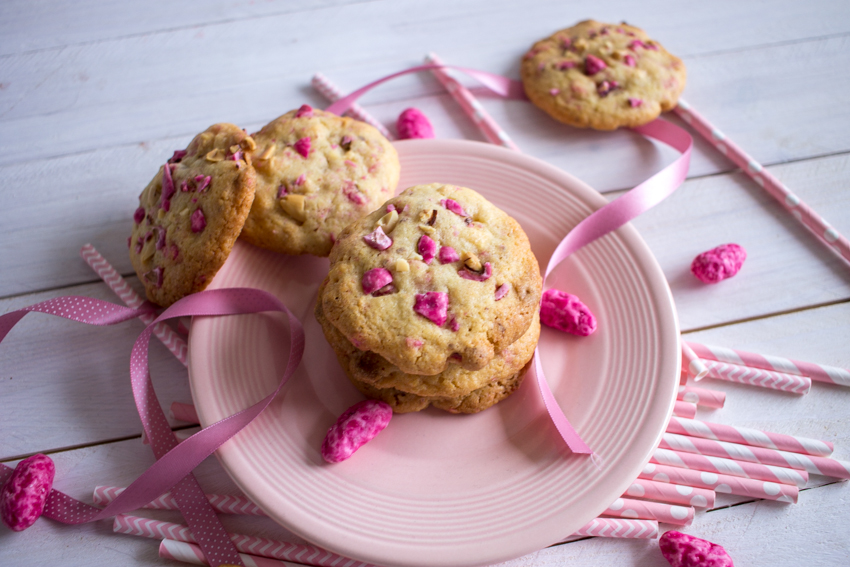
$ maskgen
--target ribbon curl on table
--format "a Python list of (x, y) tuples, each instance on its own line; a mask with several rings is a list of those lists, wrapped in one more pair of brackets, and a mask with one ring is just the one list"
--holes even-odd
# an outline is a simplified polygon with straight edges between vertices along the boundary
[[(682, 154), (673, 162), (650, 178), (613, 201), (595, 211), (575, 226), (559, 244), (550, 259), (544, 273), (544, 281), (555, 268), (570, 255), (591, 242), (617, 229), (659, 203), (675, 191), (685, 179), (689, 167), (692, 144), (692, 138), (686, 131), (664, 120), (658, 119), (632, 130), (636, 132), (671, 146)], [(407, 74), (441, 68), (449, 68), (464, 72), (476, 79), (498, 96), (514, 100), (528, 100), (521, 82), (491, 73), (457, 66), (437, 64), (424, 64), (392, 74), (372, 82), (339, 99), (326, 108), (327, 112), (341, 115), (358, 99), (373, 88), (391, 79)], [(558, 404), (545, 378), (539, 350), (535, 350), (534, 363), (537, 385), (551, 419), (566, 444), (573, 453), (592, 454), (591, 450), (570, 423)]]
[[(269, 405), (300, 364), (304, 348), (304, 334), (300, 321), (273, 295), (259, 289), (234, 288), (208, 291), (185, 297), (167, 309), (145, 329), (134, 344), (131, 359), (131, 380), (136, 406), (157, 461), (112, 502), (102, 510), (72, 498), (53, 489), (47, 500), (44, 515), (62, 523), (77, 524), (103, 519), (140, 508), (171, 489), (179, 508), (212, 565), (224, 563), (242, 565), (239, 555), (192, 473), (195, 468), (221, 445), (246, 426)], [(290, 332), (290, 354), (287, 366), (276, 389), (254, 405), (209, 426), (178, 444), (154, 391), (149, 372), (148, 347), (155, 325), (164, 320), (188, 316), (215, 316), (265, 312), (281, 311), (288, 316)], [(112, 325), (152, 312), (155, 307), (149, 303), (134, 309), (87, 297), (69, 296), (49, 300), (0, 316), (0, 342), (13, 326), (29, 312), (42, 312), (93, 325)], [(2, 464), (0, 483), (11, 474), (11, 469)]]
[[(300, 362), (304, 347), (304, 335), (300, 322), (278, 299), (263, 291), (254, 289), (225, 289), (201, 292), (182, 299), (170, 307), (144, 330), (134, 345), (131, 361), (131, 379), (137, 408), (157, 461), (115, 500), (102, 510), (74, 499), (56, 490), (51, 491), (45, 511), (46, 516), (64, 523), (77, 524), (109, 517), (139, 508), (171, 489), (186, 519), (212, 565), (227, 563), (242, 565), (240, 558), (191, 471), (203, 460), (260, 414), (271, 402), (291, 376)], [(147, 352), (154, 324), (170, 318), (188, 316), (213, 316), (262, 312), (283, 311), (289, 318), (291, 347), (288, 365), (275, 391), (256, 404), (205, 428), (178, 445), (155, 394), (149, 374)], [(691, 137), (681, 129), (661, 119), (635, 129), (634, 131), (669, 145), (682, 153), (674, 162), (648, 180), (590, 215), (573, 228), (555, 250), (545, 271), (544, 279), (570, 254), (630, 221), (668, 196), (685, 180), (692, 144)], [(18, 321), (30, 312), (37, 311), (95, 325), (112, 325), (152, 312), (154, 306), (146, 303), (137, 310), (86, 297), (60, 297), (0, 316), (0, 342)], [(482, 71), (443, 65), (422, 65), (384, 77), (342, 98), (326, 109), (340, 115), (361, 95), (378, 85), (401, 75), (443, 67), (450, 67), (470, 74), (501, 97), (518, 100), (526, 99), (520, 82)], [(545, 379), (538, 352), (535, 357), (537, 383), (551, 418), (572, 453), (590, 454), (591, 450), (581, 439), (561, 410)], [(0, 463), (0, 483), (10, 475), (12, 469)]]

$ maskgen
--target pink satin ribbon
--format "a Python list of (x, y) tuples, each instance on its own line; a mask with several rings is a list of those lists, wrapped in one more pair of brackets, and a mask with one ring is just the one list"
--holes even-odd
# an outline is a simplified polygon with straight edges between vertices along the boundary
[[(45, 516), (64, 523), (77, 524), (103, 519), (140, 508), (171, 489), (179, 508), (212, 565), (225, 563), (242, 565), (240, 557), (191, 471), (220, 446), (246, 426), (268, 406), (300, 364), (304, 348), (304, 335), (300, 321), (275, 297), (263, 290), (234, 288), (208, 291), (183, 298), (165, 311), (142, 332), (133, 347), (130, 364), (132, 388), (138, 412), (157, 461), (112, 502), (102, 510), (72, 498), (56, 490), (51, 490), (44, 512)], [(264, 312), (279, 311), (288, 315), (290, 330), (290, 359), (276, 389), (256, 404), (205, 428), (178, 445), (153, 388), (148, 368), (148, 349), (151, 336), (157, 323), (168, 319), (189, 316), (215, 316)], [(0, 316), (0, 342), (12, 327), (29, 312), (42, 312), (93, 325), (112, 325), (152, 312), (154, 306), (148, 302), (137, 310), (90, 298), (72, 296), (53, 299)], [(3, 466), (0, 477), (4, 479), (12, 473), (10, 468)]]
[[(252, 289), (225, 289), (202, 292), (182, 299), (169, 308), (144, 330), (134, 345), (131, 358), (131, 376), (134, 398), (147, 436), (157, 458), (156, 462), (107, 507), (101, 510), (54, 490), (50, 494), (44, 515), (64, 523), (75, 524), (106, 518), (140, 508), (170, 489), (211, 564), (243, 564), (191, 471), (203, 460), (260, 414), (271, 402), (294, 372), (303, 355), (304, 337), (300, 322), (279, 300), (264, 291)], [(154, 324), (175, 317), (257, 313), (264, 311), (282, 311), (289, 317), (291, 346), (289, 363), (275, 391), (253, 406), (209, 426), (178, 445), (154, 392), (148, 369), (148, 347)], [(557, 247), (545, 271), (545, 277), (562, 261), (575, 251), (633, 219), (668, 196), (685, 180), (693, 141), (685, 131), (660, 119), (634, 130), (673, 147), (682, 154), (674, 163), (619, 198), (596, 211), (577, 225)], [(31, 311), (42, 312), (94, 325), (112, 325), (149, 313), (155, 308), (150, 304), (133, 309), (85, 297), (60, 297), (0, 316), (0, 342), (18, 321)], [(543, 375), (539, 357), (535, 356), (537, 382), (549, 414), (568, 447), (575, 453), (590, 454), (591, 450), (581, 439), (558, 405)], [(459, 67), (450, 67), (470, 74), (502, 98), (525, 100), (521, 83), (490, 73)], [(376, 86), (401, 75), (447, 66), (439, 65), (422, 65), (393, 74), (366, 85), (334, 103), (326, 110), (340, 115), (359, 97)], [(0, 464), (0, 484), (11, 474), (12, 469)]]

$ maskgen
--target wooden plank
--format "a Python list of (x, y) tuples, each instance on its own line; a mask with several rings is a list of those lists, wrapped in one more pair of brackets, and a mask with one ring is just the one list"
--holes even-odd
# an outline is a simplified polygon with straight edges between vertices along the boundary
[[(129, 372), (130, 353), (136, 339), (144, 328), (140, 321), (128, 321), (110, 328), (90, 326), (39, 313), (31, 313), (21, 320), (0, 345), (0, 395), (4, 409), (0, 416), (0, 429), (5, 434), (0, 448), (0, 460), (41, 451), (54, 450), (141, 435), (141, 425), (133, 400)], [(191, 401), (186, 369), (154, 338), (150, 350), (150, 367), (156, 390), (166, 412), (171, 401)], [(0, 312), (5, 313), (46, 299), (63, 295), (80, 295), (121, 303), (104, 284), (91, 284), (0, 301)]]
[[(217, 121), (231, 121), (252, 129), (305, 101), (314, 102), (308, 80), (317, 71), (324, 71), (347, 89), (421, 61), (427, 50), (438, 50), (446, 61), (516, 76), (520, 56), (553, 19), (534, 19), (534, 30), (513, 25), (525, 20), (506, 7), (496, 8), (488, 18), (495, 26), (483, 41), (467, 30), (480, 27), (480, 14), (461, 5), (435, 21), (429, 6), (376, 3), (206, 26), (203, 30), (181, 29), (4, 57), (0, 62), (4, 86), (0, 91), (0, 162), (5, 164), (192, 134)], [(844, 151), (850, 148), (850, 137), (843, 127), (850, 77), (833, 72), (850, 64), (847, 35), (736, 51), (694, 49), (686, 58), (692, 82), (685, 95), (760, 160), (767, 163)], [(494, 115), (515, 136), (520, 147), (590, 181), (601, 189), (626, 187), (644, 178), (644, 170), (615, 172), (598, 183), (587, 175), (586, 155), (574, 151), (581, 146), (587, 153), (626, 145), (640, 158), (626, 135), (577, 132), (558, 125), (524, 103), (497, 103), (506, 109)], [(384, 86), (366, 102), (376, 104), (442, 92), (436, 82), (415, 76)], [(720, 160), (694, 164), (694, 175), (730, 169), (729, 165)], [(797, 76), (819, 88), (794, 90), (795, 97), (788, 97), (788, 76)], [(253, 39), (249, 59), (241, 48), (220, 52), (220, 45), (242, 45), (246, 36)], [(699, 42), (680, 30), (679, 53)], [(380, 45), (374, 43), (374, 27), (394, 29)], [(434, 42), (437, 32), (454, 39), (451, 43)], [(704, 32), (712, 33), (716, 49), (718, 28), (706, 25)], [(654, 160), (644, 167), (650, 171), (658, 168)], [(568, 136), (570, 144), (551, 144)], [(619, 154), (613, 154), (610, 163), (620, 163)]]

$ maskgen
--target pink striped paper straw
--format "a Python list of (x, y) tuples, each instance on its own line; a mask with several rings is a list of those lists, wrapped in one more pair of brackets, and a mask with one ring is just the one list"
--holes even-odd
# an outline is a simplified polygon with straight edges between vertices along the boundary
[(674, 417), (668, 423), (667, 432), (740, 444), (824, 457), (831, 455), (833, 451), (833, 443), (808, 438), (776, 433), (766, 432), (754, 429)]
[[(347, 564), (359, 567), (371, 567), (367, 564), (349, 559), (314, 546), (271, 540), (272, 539), (236, 534), (228, 534), (238, 551), (256, 556), (285, 561), (293, 561), (299, 564), (320, 567), (336, 567)], [(125, 515), (118, 515), (114, 518), (113, 532), (155, 539), (166, 539), (186, 543), (196, 543), (195, 538), (187, 526), (170, 522)]]
[(807, 471), (808, 473), (817, 474), (843, 479), (850, 479), (850, 463), (825, 457), (801, 455), (796, 453), (756, 447), (750, 447), (746, 445), (687, 436), (671, 433), (665, 433), (659, 446), (673, 450), (727, 458), (743, 461)]
[(580, 536), (605, 537), (609, 538), (628, 539), (655, 539), (658, 535), (658, 522), (654, 520), (645, 520), (610, 518), (596, 518), (584, 526), (574, 533), (569, 537)]
[(792, 485), (804, 488), (808, 480), (808, 472), (785, 468), (746, 462), (667, 449), (660, 445), (654, 452), (651, 458), (651, 462), (677, 467), (729, 475)]
[[(92, 245), (87, 243), (81, 248), (81, 256), (98, 275), (127, 306), (135, 309), (142, 305), (143, 301), (114, 268)], [(164, 323), (158, 323), (155, 328), (154, 334), (172, 353), (183, 365), (187, 365), (187, 343), (181, 338), (168, 326)], [(147, 325), (155, 320), (155, 316), (151, 314), (144, 314), (139, 318)]]
[(655, 520), (659, 522), (682, 526), (686, 526), (692, 523), (695, 511), (693, 507), (689, 507), (625, 498), (618, 498), (600, 515), (613, 516), (632, 519), (638, 519)]
[(705, 365), (697, 356), (691, 348), (683, 340), (682, 342), (683, 367), (687, 367), (688, 374), (698, 381), (705, 377), (708, 373), (708, 370)]
[[(266, 516), (265, 512), (245, 497), (239, 496), (208, 494), (207, 498), (215, 510), (220, 513), (238, 515)], [(124, 491), (125, 487), (103, 486), (96, 486), (93, 492), (93, 505), (104, 507), (111, 502)], [(170, 493), (166, 493), (143, 507), (149, 509), (178, 510), (176, 502)]]
[[(520, 150), (504, 130), (495, 122), (469, 90), (451, 76), (448, 70), (442, 69), (431, 69), (432, 73), (459, 105), (465, 113), (474, 123), (490, 142), (516, 151)], [(427, 63), (439, 65), (443, 64), (436, 54), (431, 53), (424, 59)]]
[(804, 376), (799, 376), (777, 372), (710, 360), (706, 360), (705, 364), (709, 371), (708, 376), (712, 378), (732, 382), (736, 382), (749, 385), (801, 395), (807, 394), (811, 388), (811, 379)]
[(712, 360), (800, 376), (806, 376), (817, 381), (836, 384), (843, 386), (850, 386), (850, 370), (808, 362), (799, 361), (770, 355), (765, 355), (733, 349), (701, 344), (693, 342), (687, 342), (688, 346), (702, 359)]
[(637, 478), (622, 496), (626, 497), (646, 499), (664, 503), (704, 508), (714, 506), (715, 496), (714, 490), (663, 483), (647, 479)]
[(693, 419), (696, 415), (697, 411), (697, 406), (693, 403), (677, 400), (674, 404), (673, 415), (676, 416), (689, 419)]
[(680, 485), (687, 487), (699, 487), (707, 489), (712, 489), (716, 492), (725, 493), (748, 497), (794, 503), (798, 500), (799, 489), (795, 486), (708, 472), (668, 466), (662, 464), (648, 463), (640, 474), (639, 478)]
[[(313, 77), (311, 81), (312, 86), (323, 96), (330, 102), (335, 102), (344, 96), (341, 90), (325, 76), (321, 73), (316, 73)], [(387, 128), (371, 115), (357, 103), (353, 103), (350, 107), (346, 114), (356, 119), (369, 124), (377, 129), (389, 140), (394, 140), (395, 138), (387, 129)]]
[[(160, 544), (159, 550), (159, 554), (161, 558), (169, 559), (195, 565), (209, 565), (208, 561), (204, 555), (200, 547), (195, 544), (163, 539)], [(239, 555), (241, 560), (246, 566), (253, 567), (299, 567), (304, 564), (286, 561), (282, 561), (241, 553)]]
[(838, 254), (850, 265), (850, 242), (791, 191), (771, 174), (759, 163), (734, 143), (683, 100), (679, 99), (678, 105), (674, 110), (678, 115), (723, 154), (738, 166), (761, 187), (784, 207), (798, 221), (816, 236), (821, 243)]
[(723, 407), (725, 403), (726, 396), (725, 392), (694, 387), (680, 386), (677, 395), (678, 400), (689, 402), (701, 406), (719, 409)]
[(173, 402), (170, 407), (171, 414), (174, 419), (190, 423), (199, 424), (199, 419), (194, 405), (178, 402)]

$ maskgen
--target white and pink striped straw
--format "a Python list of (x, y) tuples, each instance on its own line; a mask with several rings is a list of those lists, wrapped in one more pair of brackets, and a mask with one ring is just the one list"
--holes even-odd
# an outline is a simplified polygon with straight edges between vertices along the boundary
[(654, 451), (650, 462), (677, 467), (766, 481), (797, 486), (798, 488), (805, 487), (808, 480), (808, 472), (786, 468), (747, 462), (680, 451), (667, 449), (662, 441), (661, 446)]
[[(322, 73), (316, 73), (313, 77), (311, 81), (312, 86), (323, 96), (330, 102), (335, 102), (344, 96), (343, 92)], [(369, 124), (377, 129), (389, 140), (394, 140), (395, 138), (384, 125), (376, 119), (357, 103), (353, 103), (350, 107), (346, 114), (356, 119)]]
[[(163, 539), (160, 544), (159, 551), (159, 556), (162, 558), (197, 565), (209, 565), (209, 563), (200, 547), (196, 544), (177, 541), (167, 539)], [(305, 564), (291, 562), (240, 553), (239, 556), (243, 564), (249, 567), (300, 567)]]
[[(367, 564), (349, 559), (315, 546), (274, 540), (259, 537), (228, 533), (238, 551), (256, 556), (285, 561), (293, 561), (299, 564), (320, 567), (336, 567), (347, 564), (359, 567), (372, 567)], [(197, 543), (189, 527), (176, 523), (126, 515), (116, 515), (113, 524), (113, 532), (155, 539), (165, 539), (187, 543)]]
[(836, 384), (843, 386), (850, 386), (850, 370), (836, 367), (801, 361), (769, 355), (765, 355), (722, 347), (701, 344), (688, 341), (687, 345), (702, 359), (723, 362), (800, 376), (805, 376), (817, 381)]
[[(87, 243), (81, 249), (81, 256), (98, 275), (127, 306), (135, 309), (141, 306), (144, 302), (107, 260), (91, 245)], [(155, 335), (183, 365), (187, 365), (187, 356), (188, 348), (186, 342), (180, 337), (167, 325), (161, 322), (156, 325), (154, 329)], [(155, 316), (151, 314), (144, 314), (139, 318), (147, 325), (155, 320)]]
[(693, 350), (689, 347), (685, 341), (682, 342), (683, 368), (687, 368), (688, 375), (692, 377), (697, 381), (701, 380), (703, 378), (708, 374), (708, 370), (702, 360), (697, 357)]
[[(207, 498), (215, 510), (220, 513), (238, 515), (266, 516), (265, 512), (248, 499), (242, 496), (207, 494)], [(93, 503), (97, 506), (106, 506), (127, 488), (110, 486), (96, 486), (93, 492)], [(177, 503), (170, 493), (166, 493), (143, 507), (147, 509), (178, 510)]]
[(646, 520), (611, 518), (595, 518), (570, 536), (570, 537), (581, 536), (604, 537), (608, 538), (629, 539), (655, 539), (658, 535), (659, 529), (657, 520)]
[(772, 371), (711, 360), (705, 360), (705, 364), (708, 369), (708, 377), (725, 381), (734, 382), (800, 395), (805, 395), (810, 391), (812, 382), (810, 378), (803, 376), (799, 376)]
[(683, 418), (692, 419), (696, 416), (697, 410), (696, 404), (680, 400), (676, 400), (674, 404), (673, 415)]
[(694, 518), (695, 511), (693, 507), (666, 504), (655, 502), (623, 498), (618, 498), (601, 513), (602, 516), (612, 516), (624, 518), (654, 520), (659, 522), (682, 526), (690, 525)]
[(771, 174), (759, 163), (733, 142), (681, 98), (674, 111), (725, 156), (738, 166), (761, 187), (784, 207), (798, 221), (816, 236), (821, 243), (838, 254), (850, 265), (850, 242), (790, 190)]
[(834, 445), (830, 442), (778, 433), (767, 432), (755, 429), (708, 422), (678, 417), (672, 417), (667, 427), (667, 432), (714, 440), (803, 454), (826, 457), (832, 454)]
[(665, 433), (659, 446), (673, 450), (732, 459), (737, 460), (781, 467), (786, 467), (798, 470), (804, 470), (809, 473), (843, 479), (850, 479), (850, 463), (826, 457), (812, 456), (733, 443), (693, 437), (671, 433)]
[(702, 488), (658, 482), (650, 479), (637, 478), (622, 496), (624, 497), (646, 499), (664, 503), (702, 508), (713, 507), (715, 500), (715, 491)]
[(749, 497), (793, 503), (798, 502), (799, 488), (795, 486), (722, 474), (668, 466), (655, 463), (648, 463), (640, 474), (639, 478), (680, 485), (687, 487), (699, 487), (707, 489), (712, 489), (717, 492)]
[[(459, 82), (453, 78), (448, 70), (440, 68), (431, 69), (432, 73), (454, 99), (465, 113), (473, 122), (487, 139), (492, 143), (517, 151), (520, 150), (505, 131), (496, 123), (470, 91)], [(443, 64), (436, 54), (430, 53), (425, 59), (427, 63), (439, 65)]]
[(680, 386), (677, 395), (678, 400), (692, 403), (701, 406), (718, 409), (724, 407), (726, 396), (725, 392), (705, 389), (696, 387)]

